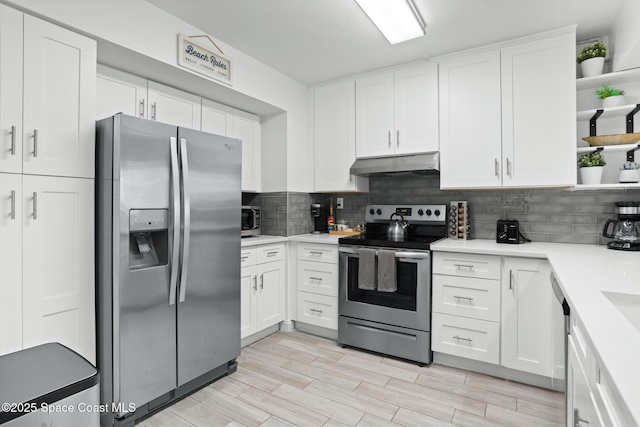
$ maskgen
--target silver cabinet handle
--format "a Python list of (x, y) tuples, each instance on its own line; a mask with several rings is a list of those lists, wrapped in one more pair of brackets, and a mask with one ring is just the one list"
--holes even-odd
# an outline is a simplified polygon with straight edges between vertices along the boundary
[(257, 291), (257, 276), (253, 276), (253, 280), (254, 284), (253, 287), (254, 291)]
[(271, 252), (267, 252), (267, 257), (272, 257), (278, 254), (278, 251), (269, 251)]
[(34, 141), (33, 148), (33, 157), (37, 157), (38, 155), (38, 145), (39, 133), (37, 129), (34, 129), (33, 136)]
[(454, 339), (468, 342), (472, 342), (473, 341), (472, 338), (464, 338), (457, 335), (453, 337)]
[(11, 200), (11, 211), (10, 216), (9, 214), (11, 220), (15, 220), (16, 216), (15, 205), (15, 201), (16, 195), (14, 190), (11, 190), (10, 196)]
[(156, 120), (156, 104), (154, 101), (151, 106), (151, 118), (152, 120)]
[(260, 277), (260, 289), (263, 290), (264, 288), (264, 274), (261, 274)]
[(511, 173), (511, 161), (508, 157), (506, 160), (507, 168), (507, 175), (509, 176), (513, 175)]
[(145, 100), (144, 99), (140, 101), (140, 106), (139, 117), (144, 117), (145, 104)]
[(308, 310), (313, 313), (317, 313), (321, 314), (323, 311), (323, 310), (312, 308)]
[(10, 151), (11, 155), (15, 155), (16, 134), (16, 126), (11, 126), (11, 146)]
[(468, 297), (455, 295), (454, 298), (457, 299), (462, 299), (470, 301), (473, 301), (474, 298), (472, 297)]
[(400, 144), (399, 130), (397, 130), (396, 140), (397, 144), (398, 148)]
[(474, 265), (464, 264), (454, 264), (454, 266), (458, 269), (466, 268), (470, 270), (472, 270), (474, 269)]
[(32, 214), (33, 220), (37, 220), (38, 218), (38, 196), (37, 192), (33, 192), (33, 216)]
[(310, 251), (309, 253), (312, 255), (322, 255), (323, 253), (324, 252), (316, 251)]
[(581, 423), (591, 424), (590, 423), (590, 421), (586, 419), (580, 417), (579, 412), (579, 408), (574, 408), (574, 427), (581, 427)]
[(245, 255), (247, 256), (242, 256), (241, 259), (241, 261), (247, 260), (249, 257), (249, 255)]
[(184, 302), (186, 297), (186, 289), (189, 258), (190, 236), (190, 188), (187, 150), (185, 138), (180, 138), (180, 155), (182, 179), (183, 187), (182, 196), (183, 218), (184, 228), (182, 254), (182, 263), (180, 283), (180, 293), (179, 302)]
[(391, 147), (391, 132), (389, 129), (388, 134), (388, 147)]
[(312, 280), (322, 281), (323, 279), (320, 277), (309, 276), (309, 279)]
[(513, 288), (513, 277), (512, 270), (509, 270), (509, 289), (512, 290)]
[(180, 250), (180, 187), (179, 178), (178, 149), (176, 137), (171, 137), (170, 140), (171, 179), (172, 183), (173, 211), (173, 241), (172, 258), (170, 278), (170, 282), (169, 305), (175, 305), (176, 296)]
[(494, 165), (495, 169), (495, 176), (498, 177), (499, 177), (499, 162), (497, 158), (494, 159), (495, 163)]

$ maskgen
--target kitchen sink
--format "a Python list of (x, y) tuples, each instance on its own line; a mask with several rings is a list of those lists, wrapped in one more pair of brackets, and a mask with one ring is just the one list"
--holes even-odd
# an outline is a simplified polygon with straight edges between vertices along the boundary
[(640, 332), (640, 294), (632, 294), (602, 291), (602, 293), (631, 324)]

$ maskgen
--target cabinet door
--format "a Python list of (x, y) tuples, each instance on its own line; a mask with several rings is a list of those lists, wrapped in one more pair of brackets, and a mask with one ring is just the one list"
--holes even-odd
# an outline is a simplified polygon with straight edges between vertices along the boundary
[(502, 337), (501, 358), (503, 366), (544, 376), (561, 378), (564, 373), (555, 369), (560, 362), (555, 359), (562, 357), (558, 349), (564, 346), (560, 336), (556, 332), (563, 329), (563, 325), (559, 305), (555, 299), (549, 280), (551, 269), (547, 260), (522, 258), (504, 257), (502, 296)]
[(113, 69), (99, 65), (97, 69), (98, 73), (96, 81), (96, 120), (112, 116), (120, 112), (132, 116), (147, 118), (147, 80), (137, 76), (132, 75)]
[(439, 62), (439, 104), (441, 171), (441, 188), (477, 188), (500, 187), (502, 182), (501, 167), (501, 111), (500, 52), (496, 50), (488, 52), (470, 55)]
[(93, 40), (33, 17), (24, 15), (24, 46), (28, 54), (24, 56), (23, 173), (94, 178), (95, 128), (96, 54), (96, 44)]
[(587, 374), (583, 369), (579, 361), (571, 335), (569, 335), (567, 360), (568, 358), (567, 393), (567, 411), (566, 426), (582, 426), (597, 427), (604, 426), (596, 405), (593, 394), (589, 385)]
[(0, 355), (17, 351), (22, 349), (22, 203), (22, 176), (15, 174), (6, 174), (0, 173)]
[(259, 117), (239, 110), (233, 109), (232, 130), (231, 137), (242, 140), (242, 191), (259, 192), (261, 183), (260, 144), (260, 124)]
[(9, 172), (18, 173), (22, 172), (22, 99), (23, 59), (22, 55), (23, 49), (23, 14), (0, 4), (0, 137), (0, 172)]
[(201, 130), (205, 132), (211, 133), (224, 136), (231, 136), (231, 131), (233, 110), (231, 107), (205, 99), (202, 99), (202, 111)]
[(79, 353), (91, 362), (95, 364), (94, 229), (94, 180), (24, 175), (23, 183), (23, 343), (26, 348), (52, 341), (61, 343)]
[(368, 178), (351, 175), (350, 168), (355, 160), (355, 86), (353, 81), (348, 81), (315, 88), (314, 111), (315, 179), (315, 191), (368, 191)]
[(245, 267), (241, 269), (241, 279), (240, 283), (241, 289), (241, 338), (244, 338), (257, 331), (256, 307), (257, 282), (256, 269), (255, 265), (250, 267)]
[(257, 310), (257, 315), (258, 331), (284, 320), (285, 306), (285, 274), (284, 261), (277, 261), (264, 264), (257, 265), (258, 287)]
[(200, 130), (201, 126), (201, 98), (192, 94), (167, 86), (152, 81), (148, 81), (148, 91), (149, 113), (150, 119), (169, 124), (193, 129)]
[(356, 80), (356, 157), (360, 158), (394, 154), (395, 150), (394, 119), (394, 78), (393, 73), (384, 73)]
[(502, 127), (503, 149), (503, 185), (519, 187), (526, 186), (572, 186), (576, 184), (576, 164), (575, 160), (576, 120), (575, 49), (575, 33), (520, 44), (502, 49), (501, 53), (502, 85), (502, 108), (503, 114)]
[(438, 117), (438, 84), (437, 65), (432, 63), (397, 71), (394, 73), (395, 113), (395, 154), (406, 154), (439, 151)]

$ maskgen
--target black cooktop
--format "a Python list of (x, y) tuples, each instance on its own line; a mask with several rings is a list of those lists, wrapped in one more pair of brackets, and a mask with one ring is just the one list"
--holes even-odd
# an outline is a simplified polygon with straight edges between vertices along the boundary
[(384, 234), (365, 234), (355, 236), (343, 237), (338, 240), (339, 244), (348, 245), (399, 248), (422, 250), (429, 250), (431, 242), (432, 243), (445, 237), (443, 236), (411, 236), (405, 241), (389, 241)]

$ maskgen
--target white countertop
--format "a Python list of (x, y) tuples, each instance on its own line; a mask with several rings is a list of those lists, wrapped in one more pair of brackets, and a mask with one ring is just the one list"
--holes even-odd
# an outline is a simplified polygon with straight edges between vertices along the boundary
[(283, 236), (259, 235), (251, 236), (245, 237), (241, 239), (241, 247), (249, 247), (259, 245), (269, 244), (273, 244), (287, 242), (288, 238)]
[(312, 243), (327, 244), (338, 244), (338, 239), (346, 236), (342, 235), (334, 235), (327, 233), (322, 233), (316, 234), (309, 233), (305, 234), (289, 236), (288, 240), (294, 242)]
[(638, 425), (640, 425), (640, 331), (636, 330), (632, 325), (602, 293), (604, 291), (640, 295), (640, 252), (631, 252), (611, 250), (603, 246), (533, 242), (518, 245), (498, 244), (490, 240), (479, 240), (459, 241), (446, 239), (430, 245), (433, 251), (453, 252), (546, 258), (549, 260), (571, 309), (583, 323), (589, 341), (604, 369), (614, 381), (618, 399)]

